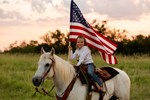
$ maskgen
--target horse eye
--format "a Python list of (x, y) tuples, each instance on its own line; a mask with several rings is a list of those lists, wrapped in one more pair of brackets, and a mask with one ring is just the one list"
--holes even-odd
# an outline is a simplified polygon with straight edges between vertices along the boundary
[(48, 67), (51, 65), (48, 63), (46, 63), (45, 66)]

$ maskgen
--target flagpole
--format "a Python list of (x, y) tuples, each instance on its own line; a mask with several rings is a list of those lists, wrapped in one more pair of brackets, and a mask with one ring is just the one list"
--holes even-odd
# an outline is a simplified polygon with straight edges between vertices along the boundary
[(72, 42), (69, 42), (68, 51), (68, 61), (70, 64), (70, 55), (71, 47), (70, 49), (71, 43)]
[[(68, 62), (70, 63), (70, 54), (71, 54), (71, 48), (70, 47), (71, 47), (71, 42), (69, 41), (69, 45), (68, 45)], [(72, 15), (72, 12), (71, 12), (71, 4), (73, 4), (71, 2), (73, 2), (73, 0), (71, 0), (71, 2), (70, 2), (70, 21), (71, 21), (71, 15)], [(69, 37), (68, 37), (69, 38)]]

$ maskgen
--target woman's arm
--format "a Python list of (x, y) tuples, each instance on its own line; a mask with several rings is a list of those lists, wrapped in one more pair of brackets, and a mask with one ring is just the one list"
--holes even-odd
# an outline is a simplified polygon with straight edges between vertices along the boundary
[(73, 50), (71, 50), (70, 53), (70, 58), (71, 60), (76, 58), (77, 56), (77, 49), (73, 54)]

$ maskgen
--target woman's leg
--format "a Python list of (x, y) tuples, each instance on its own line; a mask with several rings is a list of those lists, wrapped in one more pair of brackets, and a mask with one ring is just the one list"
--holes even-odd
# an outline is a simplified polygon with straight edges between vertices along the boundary
[(94, 69), (94, 64), (92, 63), (88, 64), (87, 65), (87, 71), (89, 75), (94, 81), (98, 83), (99, 86), (102, 86), (102, 83), (97, 75), (95, 74)]

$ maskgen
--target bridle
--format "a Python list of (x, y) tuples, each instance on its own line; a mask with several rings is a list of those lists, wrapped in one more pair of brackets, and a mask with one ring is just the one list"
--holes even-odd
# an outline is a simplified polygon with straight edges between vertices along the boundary
[[(36, 86), (35, 89), (36, 90), (35, 93), (32, 95), (35, 96), (37, 91), (39, 93), (41, 94), (46, 95), (47, 95), (51, 97), (55, 97), (51, 95), (50, 94), (52, 90), (53, 90), (55, 86), (53, 85), (49, 92), (47, 92), (42, 86), (41, 88), (43, 92), (43, 93), (39, 91), (39, 90)], [(44, 83), (45, 77), (47, 76), (51, 69), (52, 67), (55, 75), (54, 66), (54, 62), (55, 64), (54, 58), (49, 58), (52, 62), (52, 63), (49, 67), (45, 74), (43, 75), (42, 80), (43, 85)]]
[(52, 62), (52, 63), (49, 67), (45, 74), (43, 75), (42, 80), (44, 83), (45, 78), (48, 74), (50, 71), (52, 67), (55, 75), (54, 66), (54, 62), (55, 64), (54, 58), (49, 58)]

